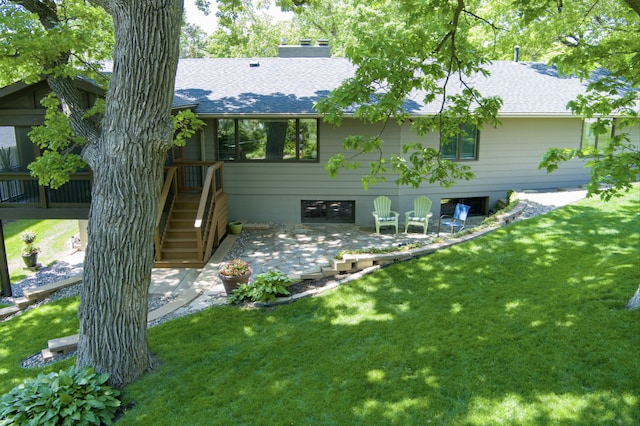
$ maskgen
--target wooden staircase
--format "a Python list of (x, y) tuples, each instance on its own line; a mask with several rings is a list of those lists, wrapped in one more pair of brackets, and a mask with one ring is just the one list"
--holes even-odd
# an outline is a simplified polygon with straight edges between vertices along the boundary
[(161, 250), (161, 261), (156, 261), (156, 268), (159, 262), (163, 267), (203, 267), (205, 262), (199, 260), (199, 256), (196, 235), (194, 231), (194, 224), (197, 215), (200, 198), (200, 194), (196, 193), (182, 193), (177, 196), (169, 219), (166, 227)]
[[(158, 217), (158, 227), (156, 235), (156, 246), (155, 267), (202, 268), (207, 262), (212, 253), (213, 248), (217, 247), (226, 233), (227, 217), (227, 199), (221, 185), (216, 186), (214, 171), (221, 165), (210, 167), (205, 182), (205, 187), (197, 190), (192, 187), (187, 189), (183, 188), (178, 184), (174, 174), (169, 174), (165, 184), (166, 192), (175, 194), (171, 196), (165, 196), (165, 189), (161, 198), (165, 213)], [(174, 192), (167, 189), (173, 185)]]

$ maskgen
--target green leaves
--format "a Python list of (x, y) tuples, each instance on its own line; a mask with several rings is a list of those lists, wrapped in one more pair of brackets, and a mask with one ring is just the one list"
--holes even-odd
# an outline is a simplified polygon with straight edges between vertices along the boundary
[(90, 425), (111, 424), (116, 411), (120, 405), (119, 392), (106, 385), (108, 375), (95, 373), (92, 368), (84, 368), (80, 370), (72, 367), (67, 370), (45, 374), (40, 374), (34, 379), (26, 382), (14, 388), (0, 399), (0, 426), (19, 424), (35, 425), (46, 424), (54, 425), (61, 424)]
[[(3, 35), (0, 44), (0, 87), (22, 79), (29, 83), (39, 81), (43, 75), (50, 75), (74, 77), (80, 75), (93, 78), (96, 76), (96, 62), (111, 57), (113, 46), (113, 28), (111, 19), (102, 8), (95, 7), (81, 0), (67, 0), (61, 5), (51, 2), (52, 7), (48, 10), (49, 15), (44, 19), (11, 2), (3, 6), (0, 15), (0, 25)], [(69, 64), (60, 58), (70, 58)]]
[(399, 156), (391, 156), (392, 170), (400, 176), (396, 182), (400, 185), (406, 185), (417, 189), (425, 180), (431, 184), (437, 183), (443, 187), (448, 188), (455, 184), (457, 180), (471, 180), (474, 176), (469, 166), (451, 161), (441, 159), (439, 151), (432, 148), (424, 147), (420, 144), (408, 144), (403, 147), (403, 153), (411, 152), (408, 158)]
[(285, 274), (279, 271), (271, 270), (266, 273), (263, 273), (256, 276), (253, 282), (246, 284), (240, 284), (236, 290), (229, 296), (230, 303), (237, 303), (243, 300), (249, 300), (255, 302), (262, 302), (275, 300), (277, 296), (285, 296), (291, 293), (285, 288), (292, 283), (291, 279)]
[[(467, 80), (474, 74), (487, 75), (482, 66), (487, 60), (467, 36), (473, 27), (487, 24), (473, 14), (467, 14), (464, 2), (415, 1), (398, 2), (382, 1), (374, 3), (353, 0), (353, 7), (345, 17), (345, 24), (349, 29), (351, 37), (347, 40), (346, 53), (357, 68), (354, 76), (317, 103), (316, 108), (327, 122), (340, 126), (344, 114), (349, 113), (366, 123), (383, 123), (382, 130), (376, 135), (347, 137), (343, 143), (344, 149), (354, 155), (338, 154), (329, 159), (326, 168), (334, 178), (341, 168), (355, 169), (361, 165), (354, 159), (376, 152), (378, 158), (368, 161), (368, 173), (361, 177), (364, 190), (376, 183), (386, 181), (390, 172), (398, 175), (397, 184), (417, 187), (423, 182), (437, 183), (448, 188), (460, 179), (469, 179), (473, 176), (468, 167), (442, 160), (435, 148), (426, 149), (410, 143), (403, 147), (403, 156), (392, 153), (382, 154), (384, 126), (390, 121), (402, 125), (408, 120), (413, 120), (412, 129), (419, 138), (435, 132), (440, 135), (440, 142), (460, 133), (460, 125), (469, 124), (480, 128), (484, 123), (497, 124), (497, 113), (503, 102), (498, 98), (482, 96)], [(438, 112), (425, 118), (421, 104), (435, 106)], [(412, 102), (417, 98), (421, 103)]]
[(175, 131), (174, 134), (174, 144), (177, 146), (184, 146), (189, 138), (191, 138), (201, 127), (205, 125), (205, 122), (201, 120), (190, 110), (182, 110), (172, 116), (173, 123)]

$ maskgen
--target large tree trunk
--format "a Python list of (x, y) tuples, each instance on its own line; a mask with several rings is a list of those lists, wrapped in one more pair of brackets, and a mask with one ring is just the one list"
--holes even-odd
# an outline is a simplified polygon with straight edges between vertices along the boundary
[(121, 387), (136, 379), (148, 369), (151, 361), (147, 341), (147, 302), (153, 258), (153, 236), (165, 155), (170, 146), (173, 128), (170, 113), (179, 48), (179, 38), (182, 15), (182, 0), (139, 0), (129, 2), (99, 1), (114, 18), (116, 41), (113, 72), (106, 100), (106, 109), (98, 142), (87, 147), (82, 154), (93, 170), (94, 178), (80, 311), (80, 336), (77, 360), (78, 367), (90, 365), (100, 372), (110, 372), (110, 385)]

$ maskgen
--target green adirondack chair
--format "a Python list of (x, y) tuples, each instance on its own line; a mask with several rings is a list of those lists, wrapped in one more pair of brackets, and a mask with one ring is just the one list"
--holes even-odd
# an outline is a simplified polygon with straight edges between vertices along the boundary
[(427, 196), (419, 196), (414, 201), (414, 210), (408, 211), (405, 214), (405, 233), (407, 233), (409, 225), (418, 226), (422, 226), (424, 234), (427, 234), (428, 223), (430, 218), (432, 217), (431, 208), (432, 202)]
[(395, 226), (395, 233), (398, 233), (398, 221), (399, 213), (395, 211), (391, 210), (391, 201), (388, 197), (384, 196), (378, 196), (374, 201), (374, 207), (375, 211), (371, 213), (374, 217), (375, 221), (376, 234), (380, 232), (380, 226)]

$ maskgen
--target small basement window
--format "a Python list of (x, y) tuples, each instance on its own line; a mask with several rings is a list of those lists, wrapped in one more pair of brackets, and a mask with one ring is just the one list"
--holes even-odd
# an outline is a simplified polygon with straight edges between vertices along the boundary
[(453, 215), (457, 203), (465, 204), (470, 206), (469, 216), (482, 216), (487, 214), (489, 197), (470, 197), (466, 198), (445, 198), (441, 199), (441, 215)]
[(350, 200), (346, 201), (306, 200), (301, 200), (301, 223), (355, 223), (355, 201)]

